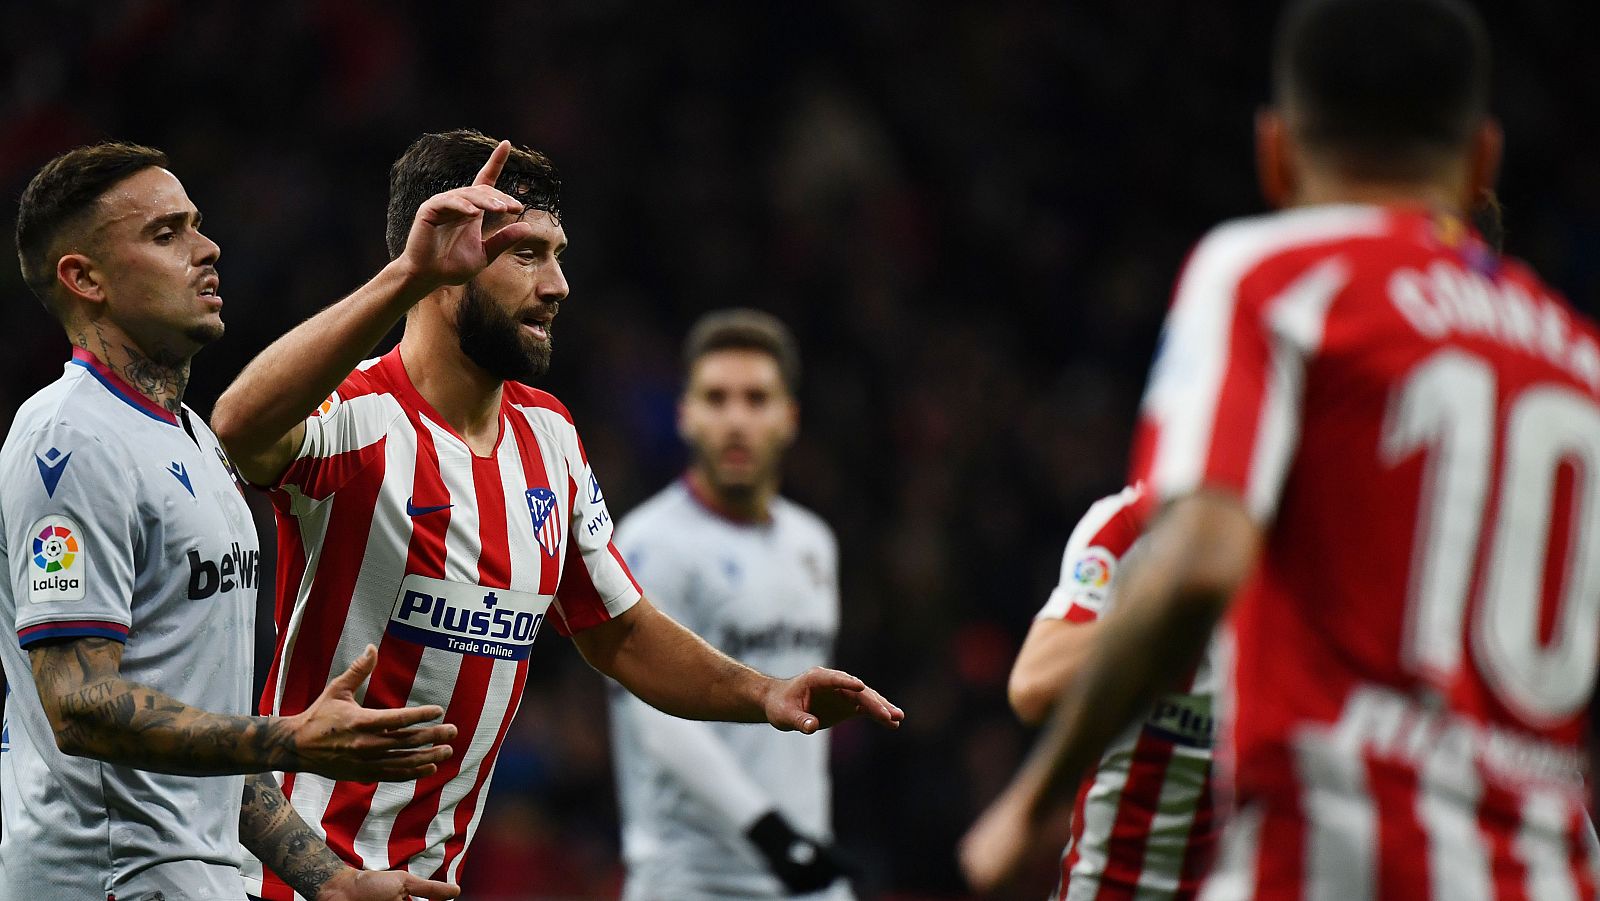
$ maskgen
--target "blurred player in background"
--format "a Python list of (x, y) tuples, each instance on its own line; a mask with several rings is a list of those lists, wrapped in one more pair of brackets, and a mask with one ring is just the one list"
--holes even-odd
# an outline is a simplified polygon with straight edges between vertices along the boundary
[(1273, 107), (1258, 119), (1259, 168), (1268, 199), (1286, 212), (1221, 225), (1200, 242), (1182, 274), (1146, 394), (1134, 468), (1165, 508), (1147, 536), (1143, 557), (1122, 576), (1116, 609), (1034, 758), (979, 825), (972, 856), (989, 879), (1007, 871), (1045, 799), (1083, 773), (1116, 730), (1199, 658), (1211, 626), (1231, 604), (1232, 674), (1218, 761), (1235, 803), (1204, 898), (1594, 899), (1596, 848), (1583, 793), (1584, 748), (1600, 643), (1600, 334), (1519, 262), (1499, 256), (1465, 221), (1494, 180), (1501, 136), (1487, 112), (1489, 45), (1478, 15), (1456, 0), (1311, 0), (1289, 10), (1276, 40)]
[[(902, 713), (849, 674), (817, 668), (785, 681), (763, 675), (718, 652), (645, 601), (611, 539), (611, 518), (568, 411), (555, 397), (524, 384), (543, 375), (551, 355), (551, 323), (569, 290), (558, 258), (568, 243), (558, 215), (559, 180), (547, 158), (466, 130), (419, 138), (392, 168), (387, 238), (393, 261), (367, 284), (283, 336), (248, 365), (215, 406), (216, 429), (244, 477), (270, 488), (280, 521), (279, 642), (262, 703), (271, 712), (296, 713), (315, 696), (311, 686), (375, 641), (378, 661), (364, 701), (376, 705), (438, 704), (460, 732), (455, 755), (432, 776), (393, 787), (307, 776), (285, 776), (284, 794), (351, 865), (455, 878), (483, 810), (482, 797), (525, 684), (534, 637), (548, 614), (594, 666), (653, 705), (685, 717), (756, 722), (809, 733), (861, 712), (896, 726)], [(406, 324), (401, 344), (379, 359), (363, 359), (403, 316)], [(269, 875), (259, 891), (267, 899), (288, 899), (290, 889)]]
[[(1176, 690), (1162, 695), (1148, 714), (1118, 735), (1079, 786), (1073, 808), (1071, 839), (1061, 858), (1061, 874), (1055, 898), (1073, 901), (1135, 896), (1151, 899), (1193, 899), (1211, 862), (1215, 841), (1211, 779), (1215, 658), (1210, 652)], [(1036, 726), (1045, 720), (1064, 686), (1078, 678), (1088, 653), (1101, 631), (1100, 618), (1115, 606), (1117, 572), (1133, 554), (1153, 512), (1150, 496), (1140, 483), (1094, 503), (1073, 531), (1063, 556), (1059, 583), (1035, 618), (1011, 672), (1009, 690), (1012, 707), (1024, 722)]]
[(24, 280), (65, 329), (75, 348), (62, 376), (20, 407), (0, 454), (0, 621), (18, 640), (0, 643), (0, 660), (15, 694), (7, 711), (9, 749), (5, 752), (1, 899), (241, 899), (240, 842), (306, 895), (322, 901), (456, 896), (455, 888), (399, 874), (366, 874), (344, 866), (289, 808), (268, 770), (302, 770), (353, 779), (408, 779), (431, 773), (450, 750), (426, 746), (454, 737), (453, 727), (405, 728), (441, 714), (437, 706), (389, 712), (362, 709), (351, 697), (372, 667), (372, 653), (361, 654), (296, 717), (249, 717), (259, 553), (251, 514), (213, 433), (182, 401), (194, 354), (223, 335), (216, 245), (200, 231), (201, 217), (160, 151), (132, 144), (105, 143), (63, 153), (36, 173), (21, 197), (16, 240)]
[[(689, 472), (621, 520), (616, 540), (658, 607), (729, 655), (764, 671), (793, 672), (829, 662), (838, 625), (837, 544), (832, 532), (815, 514), (778, 495), (783, 454), (797, 436), (799, 356), (792, 334), (773, 316), (752, 310), (726, 310), (706, 315), (690, 330), (685, 347), (686, 382), (679, 405), (679, 430), (692, 452)], [(827, 743), (748, 724), (692, 722), (665, 715), (613, 685), (611, 709), (627, 877), (625, 899), (773, 898), (811, 893), (820, 898), (851, 897), (831, 847), (831, 799)]]

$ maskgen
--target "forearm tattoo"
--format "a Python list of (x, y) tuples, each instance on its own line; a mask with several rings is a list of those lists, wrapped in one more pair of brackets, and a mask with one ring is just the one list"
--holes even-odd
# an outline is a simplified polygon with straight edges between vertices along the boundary
[(30, 648), (31, 666), (42, 703), (62, 749), (69, 753), (152, 771), (184, 775), (218, 775), (296, 769), (299, 762), (292, 733), (283, 718), (223, 715), (194, 708), (150, 687), (122, 679), (119, 673), (122, 644), (106, 638), (82, 638)]
[(241, 844), (303, 897), (314, 898), (323, 885), (345, 866), (342, 862), (304, 821), (289, 803), (273, 778), (264, 774), (252, 774), (245, 779), (239, 828)]

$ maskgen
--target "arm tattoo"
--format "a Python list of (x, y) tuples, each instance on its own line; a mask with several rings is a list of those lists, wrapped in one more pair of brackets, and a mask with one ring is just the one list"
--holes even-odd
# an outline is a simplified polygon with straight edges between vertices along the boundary
[(241, 843), (269, 869), (281, 878), (303, 897), (314, 898), (324, 883), (344, 868), (344, 864), (304, 821), (289, 803), (274, 779), (265, 773), (246, 776), (243, 792), (239, 829)]
[(287, 723), (280, 718), (226, 715), (208, 712), (185, 704), (153, 688), (120, 678), (121, 643), (106, 638), (82, 638), (30, 648), (30, 662), (41, 701), (63, 752), (152, 771), (184, 775), (216, 775), (295, 769), (300, 761)]

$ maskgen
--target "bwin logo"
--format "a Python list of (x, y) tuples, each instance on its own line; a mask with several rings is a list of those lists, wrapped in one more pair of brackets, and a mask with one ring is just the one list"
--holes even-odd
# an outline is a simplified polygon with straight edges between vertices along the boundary
[(259, 581), (260, 555), (258, 550), (243, 551), (238, 543), (234, 541), (229, 552), (225, 553), (219, 562), (204, 560), (196, 550), (189, 550), (187, 555), (190, 571), (188, 586), (188, 598), (197, 600), (211, 597), (220, 591), (225, 592), (240, 588), (253, 588)]

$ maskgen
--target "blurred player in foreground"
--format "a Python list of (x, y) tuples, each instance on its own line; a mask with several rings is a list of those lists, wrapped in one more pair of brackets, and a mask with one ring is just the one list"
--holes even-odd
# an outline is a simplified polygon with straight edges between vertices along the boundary
[(1040, 810), (1087, 769), (1114, 732), (1198, 659), (1212, 625), (1229, 607), (1234, 660), (1217, 763), (1235, 802), (1203, 898), (1594, 899), (1596, 847), (1583, 802), (1584, 750), (1600, 633), (1600, 335), (1524, 266), (1487, 246), (1464, 218), (1492, 184), (1501, 136), (1487, 112), (1488, 41), (1479, 17), (1456, 0), (1315, 0), (1291, 8), (1277, 36), (1273, 107), (1258, 119), (1259, 166), (1267, 198), (1286, 212), (1221, 225), (1200, 242), (1181, 277), (1144, 403), (1134, 468), (1165, 508), (1148, 533), (1144, 556), (1120, 578), (1118, 600), (1080, 680), (1068, 687), (1040, 750), (969, 837), (969, 862), (984, 884), (1008, 871)]
[[(830, 529), (815, 514), (778, 495), (782, 458), (797, 434), (799, 358), (791, 333), (773, 316), (751, 310), (726, 310), (703, 317), (690, 331), (685, 348), (686, 382), (679, 408), (679, 429), (693, 456), (688, 473), (621, 520), (616, 540), (658, 607), (729, 655), (765, 671), (793, 672), (829, 662), (838, 625), (837, 543)], [(835, 889), (815, 897), (850, 898), (832, 848), (827, 743), (748, 724), (691, 722), (662, 714), (613, 684), (611, 708), (627, 877), (625, 899), (774, 898)]]
[[(1211, 782), (1215, 656), (1210, 652), (1177, 689), (1161, 696), (1149, 713), (1116, 737), (1079, 786), (1073, 806), (1071, 839), (1061, 858), (1061, 876), (1054, 898), (1077, 901), (1116, 896), (1187, 901), (1195, 897), (1216, 845)], [(1141, 483), (1094, 503), (1073, 531), (1063, 555), (1060, 582), (1034, 620), (1010, 675), (1010, 701), (1021, 720), (1033, 726), (1045, 720), (1064, 686), (1078, 678), (1089, 651), (1101, 632), (1100, 618), (1116, 606), (1117, 572), (1135, 554), (1154, 509)]]
[(432, 772), (450, 749), (426, 747), (454, 737), (453, 727), (406, 728), (440, 715), (440, 708), (368, 711), (352, 700), (374, 660), (365, 652), (294, 717), (249, 717), (259, 553), (252, 517), (213, 433), (182, 401), (193, 355), (223, 334), (216, 245), (200, 231), (201, 217), (159, 150), (108, 142), (68, 152), (42, 167), (21, 196), (16, 241), (24, 280), (64, 327), (76, 350), (63, 375), (20, 407), (0, 455), (0, 621), (18, 640), (0, 643), (0, 660), (13, 693), (3, 771), (3, 899), (241, 899), (240, 842), (304, 894), (325, 901), (456, 897), (455, 888), (395, 873), (369, 874), (344, 866), (292, 812), (267, 770), (303, 770), (352, 779), (409, 779)]
[[(537, 629), (549, 613), (592, 665), (653, 705), (681, 717), (756, 722), (809, 733), (861, 712), (894, 727), (902, 713), (849, 674), (817, 668), (785, 681), (765, 676), (721, 654), (645, 601), (611, 539), (613, 524), (569, 413), (553, 396), (528, 386), (549, 366), (552, 321), (569, 290), (558, 258), (568, 243), (558, 215), (559, 182), (548, 159), (472, 131), (422, 136), (392, 169), (387, 238), (393, 261), (368, 283), (277, 340), (246, 368), (215, 406), (216, 428), (242, 474), (272, 491), (280, 522), (279, 644), (262, 703), (265, 710), (292, 714), (314, 698), (312, 685), (375, 641), (380, 653), (365, 700), (377, 705), (438, 704), (460, 732), (455, 755), (434, 774), (396, 788), (309, 776), (286, 776), (283, 790), (300, 813), (326, 832), (329, 845), (352, 865), (454, 879), (477, 824), (498, 750), (521, 698)], [(403, 316), (406, 324), (401, 344), (379, 359), (361, 361)], [(291, 891), (268, 875), (261, 896), (287, 900)]]

